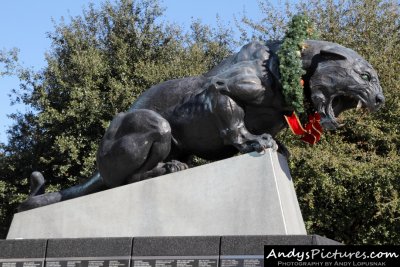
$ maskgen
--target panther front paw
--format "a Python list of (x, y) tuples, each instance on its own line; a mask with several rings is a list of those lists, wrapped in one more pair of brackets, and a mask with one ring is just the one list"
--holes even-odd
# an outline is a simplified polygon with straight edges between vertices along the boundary
[(165, 163), (164, 168), (166, 169), (166, 173), (172, 173), (184, 170), (189, 168), (187, 164), (176, 160), (171, 160), (173, 161), (167, 162)]
[(252, 139), (250, 144), (254, 151), (261, 152), (267, 149), (271, 148), (275, 150), (275, 152), (278, 148), (278, 145), (271, 135), (267, 134), (263, 134), (259, 136), (254, 140), (253, 141)]

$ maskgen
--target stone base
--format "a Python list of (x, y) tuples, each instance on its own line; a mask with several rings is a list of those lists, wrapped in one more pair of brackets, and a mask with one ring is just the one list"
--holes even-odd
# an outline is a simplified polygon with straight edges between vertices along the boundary
[(267, 149), (263, 154), (252, 153), (235, 157), (179, 172), (120, 187), (90, 195), (39, 208), (15, 214), (7, 239), (26, 238), (63, 238), (147, 236), (212, 236), (235, 235), (304, 235), (306, 232), (286, 160), (283, 156)]

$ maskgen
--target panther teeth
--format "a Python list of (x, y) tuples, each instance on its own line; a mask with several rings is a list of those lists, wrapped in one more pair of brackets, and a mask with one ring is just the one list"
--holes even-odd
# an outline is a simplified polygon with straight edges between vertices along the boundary
[(362, 104), (361, 100), (359, 100), (356, 108), (357, 111), (361, 109), (362, 108)]

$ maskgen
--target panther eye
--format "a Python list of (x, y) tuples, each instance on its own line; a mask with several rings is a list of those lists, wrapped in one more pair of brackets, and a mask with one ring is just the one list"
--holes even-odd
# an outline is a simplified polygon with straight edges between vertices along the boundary
[(367, 73), (363, 73), (365, 74), (361, 74), (361, 78), (366, 81), (370, 81), (371, 79), (370, 75)]

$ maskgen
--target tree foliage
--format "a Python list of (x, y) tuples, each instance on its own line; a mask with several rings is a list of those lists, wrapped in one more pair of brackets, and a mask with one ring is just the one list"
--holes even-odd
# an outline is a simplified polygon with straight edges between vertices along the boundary
[(11, 75), (14, 73), (18, 60), (18, 54), (19, 50), (16, 48), (12, 48), (14, 49), (8, 50), (4, 49), (0, 51), (0, 79), (2, 76)]
[[(327, 1), (313, 0), (300, 3), (295, 6), (287, 3), (283, 6), (274, 6), (265, 1), (260, 3), (265, 15), (263, 21), (253, 21), (249, 18), (244, 18), (244, 25), (251, 28), (255, 34), (251, 36), (241, 35), (248, 38), (268, 39), (272, 37), (281, 38), (285, 30), (286, 19), (298, 12), (304, 12), (314, 21), (321, 35), (321, 39), (338, 43), (355, 50), (373, 65), (379, 75), (386, 99), (386, 104), (379, 112), (372, 114), (361, 113), (353, 111), (346, 112), (341, 117), (345, 126), (335, 133), (325, 133), (322, 142), (318, 145), (309, 147), (294, 140), (289, 131), (284, 132), (280, 137), (289, 148), (292, 154), (290, 165), (308, 232), (322, 235), (349, 244), (400, 244), (400, 141), (399, 128), (400, 106), (399, 102), (400, 88), (400, 8), (397, 2), (392, 0), (381, 0)], [(272, 30), (266, 33), (266, 29)]]
[[(1, 236), (5, 236), (11, 218), (16, 206), (26, 195), (28, 189), (27, 180), (33, 169), (43, 171), (51, 190), (68, 187), (90, 176), (95, 170), (95, 155), (99, 141), (112, 118), (116, 113), (127, 110), (139, 94), (145, 89), (164, 80), (195, 75), (205, 72), (231, 53), (230, 41), (231, 35), (230, 30), (213, 29), (196, 21), (192, 22), (191, 29), (187, 32), (175, 25), (163, 22), (163, 10), (156, 0), (122, 0), (114, 2), (104, 2), (99, 9), (91, 5), (79, 16), (70, 18), (68, 23), (64, 21), (55, 24), (55, 29), (47, 35), (53, 45), (46, 56), (47, 66), (39, 71), (20, 68), (18, 74), (21, 81), (21, 89), (14, 91), (15, 101), (24, 103), (30, 109), (27, 113), (13, 114), (15, 124), (9, 131), (9, 143), (0, 147), (0, 214)], [(10, 67), (14, 61), (11, 54), (4, 53), (4, 62)]]

